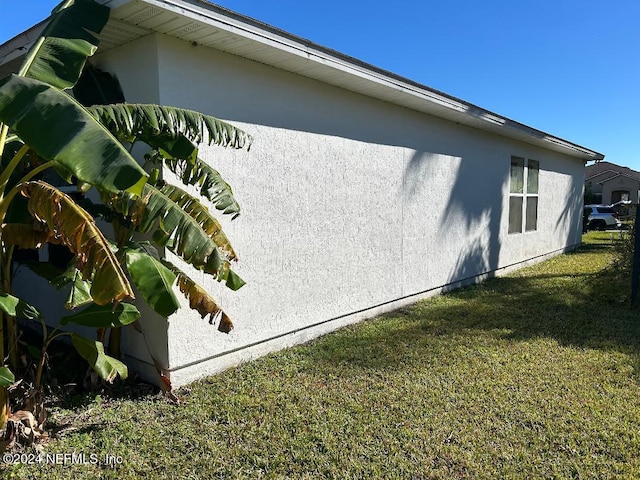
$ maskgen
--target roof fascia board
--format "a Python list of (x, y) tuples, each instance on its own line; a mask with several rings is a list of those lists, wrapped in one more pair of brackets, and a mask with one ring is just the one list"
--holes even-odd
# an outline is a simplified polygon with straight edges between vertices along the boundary
[[(576, 144), (525, 125), (482, 108), (361, 61), (250, 18), (209, 3), (196, 0), (192, 2), (181, 0), (136, 0), (144, 3), (182, 15), (275, 48), (280, 49), (304, 59), (310, 60), (403, 93), (423, 100), (437, 107), (444, 107), (456, 121), (473, 127), (536, 144), (549, 148), (553, 146), (567, 154), (585, 160), (602, 160), (604, 155)], [(106, 0), (104, 3), (115, 9), (134, 0)], [(435, 112), (425, 111), (437, 116)], [(539, 142), (530, 142), (534, 138)]]
[[(410, 103), (421, 102), (420, 111), (476, 128), (561, 152), (585, 161), (601, 161), (605, 155), (507, 118), (452, 96), (361, 61), (245, 16), (201, 0), (96, 0), (114, 10), (133, 2), (142, 3), (183, 16), (290, 54), (304, 61), (310, 61), (375, 84), (376, 88), (389, 89), (406, 97), (407, 102), (396, 102), (405, 107)], [(29, 36), (37, 38), (46, 20), (8, 42), (16, 49), (29, 46)], [(6, 63), (4, 58), (1, 63)]]
[[(421, 86), (417, 88), (410, 85), (405, 78), (403, 83), (391, 81), (390, 74), (358, 60), (327, 48), (312, 43), (312, 42), (259, 22), (239, 15), (212, 4), (206, 8), (178, 0), (138, 0), (138, 1), (185, 16), (198, 21), (211, 24), (212, 19), (215, 23), (215, 27), (282, 50), (300, 57), (313, 60), (324, 65), (353, 74), (361, 78), (384, 84), (408, 92), (416, 94), (437, 104), (463, 113), (468, 110), (469, 104), (457, 99)], [(113, 0), (103, 2), (114, 9), (131, 2), (133, 0)]]

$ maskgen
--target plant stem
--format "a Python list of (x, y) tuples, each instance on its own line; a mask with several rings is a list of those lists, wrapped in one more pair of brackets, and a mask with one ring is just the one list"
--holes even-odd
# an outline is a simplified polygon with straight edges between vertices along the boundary
[(32, 170), (21, 179), (9, 192), (5, 197), (0, 200), (0, 224), (4, 223), (4, 220), (8, 209), (11, 202), (15, 196), (19, 192), (18, 188), (24, 183), (28, 181), (38, 174), (45, 170), (53, 165), (53, 161), (49, 161), (37, 167)]
[(9, 413), (10, 409), (9, 408), (9, 397), (7, 388), (0, 388), (0, 431), (3, 431), (8, 421)]
[(108, 354), (113, 357), (117, 359), (122, 359), (122, 353), (121, 349), (122, 339), (122, 327), (112, 327), (110, 329), (108, 342), (107, 349)]
[(42, 377), (44, 366), (46, 359), (46, 353), (48, 348), (52, 341), (62, 336), (67, 335), (72, 335), (68, 332), (60, 332), (49, 337), (43, 340), (43, 344), (34, 382), (34, 389), (39, 390), (41, 385)]
[[(16, 320), (12, 317), (2, 315), (2, 329), (0, 329), (0, 343), (2, 347), (0, 359), (4, 362), (4, 344), (5, 340), (4, 329), (5, 321), (7, 337), (6, 340), (9, 357), (9, 365), (15, 374), (19, 365), (17, 351), (17, 342), (18, 338)], [(10, 293), (11, 289), (11, 271), (13, 247), (7, 247), (2, 241), (0, 228), (0, 261), (1, 273), (0, 284), (6, 293)], [(52, 162), (47, 162), (31, 171), (14, 187), (4, 196), (3, 190), (0, 194), (0, 225), (3, 224), (10, 204), (13, 199), (18, 192), (18, 187), (21, 183), (25, 182), (52, 165)], [(12, 160), (7, 168), (13, 170), (29, 149), (25, 145)], [(10, 172), (4, 171), (0, 177), (0, 182), (4, 182), (2, 188), (6, 187)], [(4, 126), (0, 135), (4, 134)]]
[(41, 383), (42, 375), (46, 358), (46, 351), (48, 346), (47, 344), (43, 344), (38, 364), (38, 366), (34, 382), (34, 387), (36, 391), (40, 389)]
[[(4, 365), (4, 328), (5, 318), (4, 314), (0, 312), (0, 364)], [(5, 416), (6, 398), (6, 389), (2, 389), (0, 392), (0, 428), (3, 428), (6, 421)], [(0, 123), (0, 159), (4, 151), (5, 143), (9, 128), (6, 124)], [(1, 229), (0, 231), (0, 261), (4, 256), (4, 246), (1, 237)], [(3, 404), (3, 399), (5, 400)]]
[[(18, 341), (18, 334), (17, 323), (15, 317), (7, 315), (6, 317), (7, 347), (9, 359), (9, 365), (14, 374), (18, 373), (19, 366), (17, 349)], [(5, 293), (10, 294), (12, 289), (11, 286), (11, 274), (12, 264), (13, 246), (5, 247), (4, 251), (2, 268), (3, 270), (2, 287)]]
[(38, 40), (36, 44), (29, 50), (29, 56), (25, 60), (17, 75), (24, 77), (28, 71), (36, 57), (39, 52), (40, 48), (44, 43), (46, 39), (43, 35)]
[(0, 123), (0, 157), (1, 157), (3, 153), (6, 140), (9, 129), (8, 125), (3, 124), (5, 123)]
[(0, 203), (4, 196), (4, 192), (10, 177), (13, 172), (24, 156), (25, 156), (29, 149), (29, 145), (23, 145), (4, 170), (0, 176)]

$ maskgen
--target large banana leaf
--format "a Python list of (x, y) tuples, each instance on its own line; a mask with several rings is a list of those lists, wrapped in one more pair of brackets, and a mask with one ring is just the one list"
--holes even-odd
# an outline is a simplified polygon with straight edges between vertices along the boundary
[(97, 328), (115, 328), (128, 325), (136, 321), (140, 317), (140, 313), (136, 307), (130, 304), (122, 303), (115, 308), (113, 308), (109, 305), (100, 306), (93, 304), (85, 309), (75, 314), (63, 317), (60, 321), (61, 325), (73, 324)]
[(232, 218), (236, 218), (240, 212), (240, 206), (234, 197), (231, 186), (223, 179), (219, 172), (212, 168), (206, 163), (197, 157), (194, 159), (187, 159), (176, 157), (165, 157), (157, 151), (148, 156), (155, 162), (164, 162), (172, 172), (176, 174), (185, 185), (196, 185), (200, 187), (200, 194), (212, 202), (215, 208), (222, 211), (225, 214), (233, 214)]
[[(128, 142), (142, 141), (156, 149), (151, 156), (153, 160), (165, 160), (170, 169), (176, 173), (186, 185), (199, 185), (201, 189), (200, 193), (211, 201), (215, 207), (224, 213), (238, 215), (240, 208), (234, 197), (230, 186), (222, 178), (219, 173), (197, 158), (197, 144), (203, 140), (205, 132), (210, 142), (226, 147), (241, 148), (250, 145), (251, 137), (235, 127), (213, 117), (189, 110), (154, 105), (136, 104), (119, 104), (115, 101), (100, 101), (93, 93), (81, 94), (84, 104), (100, 104), (87, 109), (120, 140)], [(113, 93), (103, 96), (107, 99), (122, 96), (117, 79), (103, 72), (97, 71), (92, 77), (86, 79), (90, 92), (106, 90)], [(96, 69), (88, 68), (83, 75)], [(76, 87), (81, 87), (80, 81)]]
[[(76, 267), (75, 262), (63, 272), (58, 268), (47, 262), (29, 262), (22, 263), (34, 273), (48, 281), (53, 286), (58, 290), (70, 284), (69, 292), (64, 307), (69, 310), (73, 310), (78, 307), (86, 305), (94, 301), (90, 293), (91, 289), (91, 281), (82, 278), (82, 272), (78, 271)], [(14, 231), (35, 232), (33, 225), (5, 225), (3, 228), (4, 241), (10, 244), (21, 246), (21, 248), (39, 248), (38, 244), (34, 245), (27, 235), (23, 238), (24, 243), (19, 244), (12, 235)], [(55, 238), (53, 232), (48, 232), (57, 243), (62, 243), (62, 237)], [(21, 227), (18, 229), (13, 227)]]
[(103, 190), (114, 191), (127, 190), (135, 194), (140, 194), (147, 175), (121, 144), (75, 100), (63, 92), (40, 81), (12, 75), (0, 81), (0, 122), (5, 123), (27, 144), (40, 156), (47, 160), (51, 160), (76, 176), (79, 180), (96, 186)]
[(210, 116), (195, 111), (173, 107), (144, 104), (113, 104), (87, 107), (88, 111), (102, 124), (106, 126), (116, 137), (124, 141), (133, 142), (140, 140), (157, 149), (163, 149), (176, 156), (190, 157), (197, 149), (197, 144), (206, 141), (209, 145), (213, 144), (226, 147), (237, 148), (250, 147), (251, 137), (241, 130), (232, 125)]
[[(159, 189), (147, 184), (144, 188), (142, 197), (133, 197), (124, 193), (113, 197), (109, 201), (113, 208), (126, 216), (130, 216), (131, 220), (141, 233), (152, 233), (154, 241), (170, 250), (197, 268), (215, 276), (219, 280), (229, 280), (230, 262), (237, 259), (232, 247), (218, 222), (198, 200), (175, 186), (166, 185)], [(236, 285), (239, 278), (234, 273), (232, 282)]]
[(28, 206), (30, 214), (61, 238), (64, 244), (76, 255), (77, 267), (85, 279), (92, 278), (91, 294), (96, 304), (103, 305), (112, 302), (118, 303), (126, 298), (135, 298), (131, 287), (107, 241), (95, 224), (92, 217), (68, 196), (42, 181), (24, 183), (20, 187), (21, 193), (29, 199)]
[(176, 275), (161, 262), (156, 256), (149, 252), (150, 246), (132, 243), (125, 250), (127, 269), (134, 284), (148, 305), (156, 312), (162, 316), (167, 317), (175, 312), (180, 306), (172, 288)]
[(42, 316), (39, 310), (35, 307), (14, 296), (0, 290), (0, 311), (1, 311), (13, 317), (19, 317), (29, 319), (41, 318)]
[(126, 379), (128, 375), (128, 370), (125, 364), (116, 359), (105, 354), (102, 342), (90, 340), (75, 333), (71, 334), (72, 343), (80, 355), (85, 359), (101, 378), (110, 383), (119, 375), (122, 379)]
[[(215, 245), (228, 261), (236, 260), (237, 257), (219, 222), (211, 215), (206, 207), (195, 197), (175, 186), (167, 184), (158, 189), (151, 187), (144, 189), (150, 192), (155, 191), (150, 197), (147, 205), (146, 216), (142, 221), (141, 226), (142, 231), (148, 231), (151, 225), (157, 221), (170, 237), (172, 242), (185, 243), (177, 249), (186, 254), (188, 259), (191, 254), (198, 256), (197, 245), (191, 246), (187, 244), (190, 236), (196, 234), (194, 229), (190, 229), (192, 225), (197, 225)], [(170, 200), (171, 204), (167, 204), (166, 200)]]
[(40, 80), (61, 89), (69, 88), (75, 84), (79, 77), (87, 58), (95, 53), (99, 42), (95, 35), (101, 32), (108, 20), (110, 9), (91, 0), (64, 0), (52, 12), (52, 17), (42, 34), (28, 53), (19, 74)]
[(228, 334), (233, 328), (233, 323), (227, 314), (219, 307), (214, 298), (182, 271), (170, 262), (164, 261), (164, 265), (172, 271), (177, 276), (177, 284), (180, 290), (189, 301), (190, 307), (195, 310), (204, 318), (208, 315), (210, 324), (213, 324), (216, 317), (220, 317), (220, 321), (218, 325), (218, 330)]

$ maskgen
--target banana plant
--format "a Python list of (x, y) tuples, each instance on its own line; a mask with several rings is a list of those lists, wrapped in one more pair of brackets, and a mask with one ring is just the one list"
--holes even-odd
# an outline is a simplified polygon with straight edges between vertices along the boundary
[[(249, 147), (250, 136), (230, 125), (197, 112), (168, 107), (122, 104), (85, 107), (65, 91), (76, 84), (88, 58), (98, 50), (98, 35), (108, 20), (109, 9), (91, 0), (64, 0), (53, 10), (50, 22), (27, 55), (19, 72), (0, 80), (0, 157), (3, 161), (0, 176), (0, 289), (0, 341), (0, 429), (5, 425), (8, 411), (6, 389), (14, 380), (17, 367), (17, 331), (15, 316), (42, 321), (42, 314), (11, 293), (12, 254), (15, 248), (38, 248), (45, 243), (65, 245), (74, 255), (74, 262), (58, 279), (57, 285), (70, 284), (68, 308), (87, 307), (62, 322), (80, 324), (90, 316), (101, 319), (89, 325), (100, 329), (121, 327), (137, 317), (129, 315), (126, 322), (113, 320), (107, 313), (117, 311), (128, 300), (134, 299), (132, 283), (153, 309), (166, 318), (179, 308), (173, 285), (189, 300), (190, 306), (212, 322), (219, 317), (219, 330), (230, 331), (232, 323), (213, 298), (176, 266), (162, 260), (158, 248), (167, 248), (186, 262), (224, 282), (233, 291), (245, 283), (229, 266), (237, 257), (222, 229), (203, 202), (178, 187), (165, 184), (161, 179), (161, 163), (177, 174), (184, 184), (199, 186), (201, 196), (223, 213), (236, 216), (240, 210), (230, 187), (213, 168), (198, 159), (198, 146), (201, 142), (235, 148)], [(103, 379), (112, 380), (116, 373), (126, 377), (126, 368), (104, 353), (102, 343), (74, 336), (72, 343)], [(69, 183), (74, 182), (82, 192), (95, 187), (104, 204), (81, 204), (41, 178), (46, 169), (53, 169)], [(150, 176), (129, 153), (137, 141), (152, 147), (146, 161)], [(96, 225), (90, 211), (112, 222), (115, 238), (109, 241)], [(53, 339), (66, 334), (57, 328), (49, 332), (43, 322), (43, 355)], [(135, 232), (151, 233), (151, 242), (134, 242)], [(29, 220), (19, 214), (21, 210), (29, 213)], [(5, 345), (9, 363), (5, 364)], [(103, 314), (96, 316), (93, 307)]]
[[(25, 184), (49, 168), (54, 168), (66, 178), (73, 176), (111, 191), (128, 190), (134, 194), (140, 193), (147, 177), (146, 173), (121, 145), (70, 96), (62, 90), (75, 84), (88, 57), (94, 54), (98, 46), (97, 36), (109, 18), (109, 9), (91, 1), (65, 0), (53, 10), (50, 22), (28, 53), (18, 73), (0, 80), (0, 158), (10, 157), (2, 165), (0, 176), (0, 316), (0, 362), (5, 363), (5, 345), (13, 372), (17, 369), (17, 339), (16, 314), (31, 319), (34, 309), (11, 294), (12, 253), (16, 243), (6, 222), (9, 209)], [(49, 235), (77, 252), (82, 243), (72, 238), (79, 231), (64, 207), (71, 199), (63, 195), (49, 205), (51, 216), (57, 218), (55, 230), (47, 232), (41, 219), (31, 223), (30, 232), (21, 231), (20, 242), (39, 244)], [(115, 302), (132, 297), (132, 290), (118, 263), (108, 259), (96, 270), (86, 262), (85, 275), (101, 273), (100, 283), (115, 281)], [(16, 375), (5, 365), (0, 368), (0, 428), (6, 424), (9, 410), (7, 388)], [(108, 252), (108, 246), (98, 236), (89, 242), (93, 251)], [(111, 300), (97, 296), (105, 305)], [(95, 285), (96, 292), (102, 285)]]
[[(137, 289), (151, 308), (164, 317), (171, 315), (179, 307), (171, 286), (176, 285), (189, 302), (190, 307), (213, 323), (217, 318), (219, 331), (228, 332), (234, 327), (229, 317), (209, 294), (178, 267), (160, 258), (158, 247), (166, 248), (186, 262), (212, 276), (232, 290), (237, 290), (245, 283), (230, 267), (238, 258), (220, 224), (202, 200), (210, 202), (214, 208), (235, 218), (240, 212), (240, 207), (234, 196), (231, 188), (214, 169), (198, 158), (198, 146), (202, 142), (233, 148), (249, 147), (251, 138), (243, 132), (220, 120), (189, 110), (153, 105), (112, 104), (86, 107), (88, 111), (121, 141), (131, 147), (139, 141), (151, 147), (145, 158), (150, 177), (140, 196), (124, 191), (116, 193), (102, 191), (102, 207), (107, 206), (109, 213), (102, 217), (112, 222), (116, 236), (117, 251), (123, 252), (127, 271)], [(200, 196), (187, 193), (183, 188), (166, 183), (161, 177), (163, 166), (174, 172), (184, 186), (197, 186)], [(135, 242), (134, 233), (151, 234), (152, 242)]]
[[(117, 193), (103, 192), (103, 203), (96, 212), (112, 223), (118, 250), (124, 255), (126, 269), (144, 300), (159, 314), (166, 317), (179, 307), (170, 285), (175, 284), (189, 301), (189, 305), (203, 317), (209, 316), (210, 323), (219, 318), (218, 330), (229, 332), (234, 327), (229, 317), (209, 294), (176, 266), (160, 258), (158, 247), (167, 248), (190, 264), (222, 281), (234, 291), (245, 283), (229, 266), (237, 257), (217, 220), (212, 216), (202, 200), (206, 201), (219, 211), (236, 218), (241, 211), (230, 186), (216, 170), (198, 158), (198, 147), (204, 142), (231, 148), (250, 148), (251, 137), (229, 124), (198, 112), (166, 106), (131, 104), (124, 103), (124, 96), (117, 78), (88, 64), (74, 90), (74, 95), (101, 124), (131, 150), (138, 142), (148, 146), (145, 166), (151, 175), (140, 197), (124, 192)], [(162, 178), (163, 168), (171, 170), (184, 186), (196, 186), (199, 195), (192, 195), (175, 185), (168, 185)], [(152, 234), (153, 242), (133, 242), (133, 233)], [(110, 353), (117, 354), (117, 331), (112, 331), (110, 336)], [(115, 337), (115, 346), (111, 341)]]

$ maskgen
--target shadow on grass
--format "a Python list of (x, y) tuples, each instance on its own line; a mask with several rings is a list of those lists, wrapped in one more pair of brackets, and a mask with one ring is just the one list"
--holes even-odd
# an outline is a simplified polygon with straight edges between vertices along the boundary
[[(622, 275), (609, 267), (596, 273), (557, 273), (496, 278), (474, 286), (462, 289), (392, 312), (353, 330), (344, 336), (328, 337), (319, 342), (318, 361), (347, 362), (365, 368), (402, 368), (402, 364), (409, 365), (408, 358), (428, 358), (435, 355), (434, 351), (454, 347), (461, 344), (473, 345), (473, 338), (478, 335), (497, 340), (522, 341), (538, 338), (552, 338), (562, 346), (619, 351), (631, 357), (636, 376), (640, 376), (640, 311), (629, 306), (629, 287)], [(600, 247), (589, 245), (569, 255), (586, 256)]]
[(613, 242), (609, 241), (607, 242), (587, 244), (581, 246), (579, 252), (572, 252), (568, 254), (571, 255), (589, 252), (595, 252), (609, 250)]

